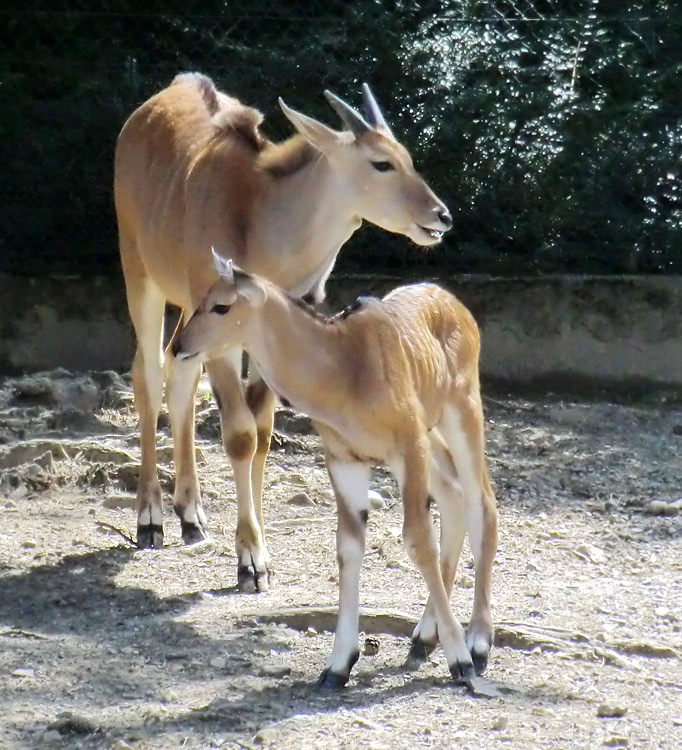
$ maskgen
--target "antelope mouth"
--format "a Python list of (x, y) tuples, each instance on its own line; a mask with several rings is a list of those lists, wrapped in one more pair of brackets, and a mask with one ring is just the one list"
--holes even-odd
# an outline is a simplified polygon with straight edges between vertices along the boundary
[(442, 230), (417, 224), (415, 224), (418, 231), (419, 237), (414, 239), (420, 244), (427, 245), (435, 244), (441, 241), (445, 230)]
[(444, 233), (443, 231), (419, 225), (419, 228), (433, 239), (437, 240), (441, 239)]

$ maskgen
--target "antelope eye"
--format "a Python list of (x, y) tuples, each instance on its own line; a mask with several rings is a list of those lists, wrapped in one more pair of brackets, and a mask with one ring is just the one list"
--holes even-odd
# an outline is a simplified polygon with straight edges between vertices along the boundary
[(211, 308), (211, 312), (222, 316), (228, 313), (230, 309), (230, 305), (220, 304), (216, 304)]
[(374, 169), (380, 172), (385, 172), (390, 171), (394, 169), (394, 167), (391, 162), (387, 161), (372, 161), (371, 163)]

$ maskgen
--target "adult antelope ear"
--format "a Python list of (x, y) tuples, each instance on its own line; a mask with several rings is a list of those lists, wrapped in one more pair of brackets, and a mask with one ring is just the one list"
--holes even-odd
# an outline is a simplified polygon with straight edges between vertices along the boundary
[(231, 282), (234, 282), (234, 274), (232, 260), (230, 259), (226, 259), (217, 252), (214, 247), (211, 247), (214, 262), (216, 269), (221, 277)]
[(243, 271), (237, 267), (233, 267), (234, 280), (237, 294), (246, 299), (250, 305), (257, 308), (262, 306), (265, 302), (266, 298), (266, 291), (265, 287), (259, 279)]
[(278, 103), (284, 114), (298, 132), (301, 135), (313, 146), (323, 152), (338, 142), (340, 138), (340, 134), (336, 131), (308, 116), (300, 113), (288, 107), (280, 96)]

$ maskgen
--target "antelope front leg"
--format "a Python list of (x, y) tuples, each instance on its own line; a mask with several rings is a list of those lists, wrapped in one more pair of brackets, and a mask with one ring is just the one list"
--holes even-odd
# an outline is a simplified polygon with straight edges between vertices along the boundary
[(191, 360), (178, 361), (171, 353), (169, 345), (166, 358), (167, 376), (167, 390), (166, 397), (173, 436), (175, 471), (174, 509), (180, 520), (182, 537), (185, 544), (193, 544), (206, 539), (206, 519), (201, 503), (200, 490), (196, 466), (195, 439), (195, 397), (202, 368), (201, 364)]
[(252, 485), (252, 469), (257, 446), (257, 429), (255, 419), (242, 394), (240, 377), (241, 361), (241, 350), (228, 357), (208, 361), (206, 365), (215, 397), (220, 411), (223, 445), (232, 465), (236, 489), (238, 517), (235, 538), (235, 544), (238, 561), (238, 589), (245, 593), (266, 592), (269, 586), (268, 554), (259, 518), (255, 508)]
[(369, 509), (368, 492), (370, 473), (370, 467), (362, 463), (337, 460), (327, 457), (327, 466), (336, 495), (337, 507), (337, 555), (339, 570), (339, 606), (333, 651), (318, 681), (318, 688), (335, 689), (343, 687), (348, 681), (352, 668), (359, 658), (358, 641), (359, 611), (359, 580), (365, 548), (366, 528)]
[(137, 493), (137, 548), (161, 548), (163, 544), (163, 521), (162, 494), (158, 476), (156, 456), (156, 435), (158, 415), (162, 404), (163, 390), (163, 358), (162, 345), (165, 299), (156, 287), (143, 281), (137, 268), (125, 268), (129, 310), (136, 334), (137, 348), (132, 367), (132, 374), (135, 404), (139, 419), (140, 433), (141, 465)]

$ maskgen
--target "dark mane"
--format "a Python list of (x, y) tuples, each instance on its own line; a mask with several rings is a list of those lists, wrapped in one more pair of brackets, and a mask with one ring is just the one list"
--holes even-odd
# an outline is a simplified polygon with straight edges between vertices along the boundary
[(306, 298), (297, 297), (287, 293), (288, 299), (297, 307), (314, 319), (326, 324), (330, 325), (346, 319), (352, 314), (363, 308), (363, 298), (358, 298), (348, 305), (341, 311), (331, 315), (327, 315), (308, 302)]
[(277, 178), (284, 177), (295, 173), (314, 160), (321, 153), (298, 134), (280, 144), (269, 144), (262, 152), (257, 163), (260, 169)]

